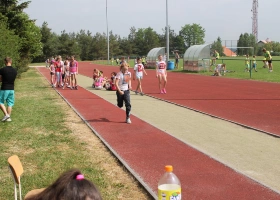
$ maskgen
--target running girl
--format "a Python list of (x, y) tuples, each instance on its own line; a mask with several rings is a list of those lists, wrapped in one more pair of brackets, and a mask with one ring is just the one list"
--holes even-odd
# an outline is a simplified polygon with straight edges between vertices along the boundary
[(137, 96), (138, 92), (138, 88), (139, 90), (141, 95), (143, 96), (142, 88), (141, 83), (142, 78), (143, 80), (143, 72), (144, 72), (146, 76), (147, 74), (142, 63), (141, 64), (141, 59), (139, 56), (137, 59), (137, 63), (134, 68), (133, 80), (135, 80), (135, 76), (136, 78), (138, 83), (136, 88), (135, 93)]
[(77, 91), (78, 87), (77, 82), (76, 75), (78, 75), (78, 63), (74, 58), (74, 56), (71, 56), (70, 60), (69, 69), (71, 78), (70, 89), (76, 89)]
[[(166, 64), (164, 60), (163, 62), (163, 58), (162, 55), (159, 55), (158, 58), (158, 60), (156, 68), (156, 77), (157, 77), (159, 82), (159, 86), (160, 94), (166, 94), (166, 89), (165, 89), (167, 82), (167, 77)], [(162, 83), (163, 81), (163, 85)]]
[(117, 106), (120, 108), (124, 107), (123, 106), (123, 102), (125, 102), (126, 112), (126, 123), (130, 124), (131, 123), (130, 116), (131, 107), (130, 100), (130, 90), (132, 89), (131, 84), (131, 74), (128, 70), (128, 66), (126, 62), (123, 62), (120, 67), (120, 72), (117, 73), (116, 78), (116, 85), (117, 89), (116, 93), (117, 97)]

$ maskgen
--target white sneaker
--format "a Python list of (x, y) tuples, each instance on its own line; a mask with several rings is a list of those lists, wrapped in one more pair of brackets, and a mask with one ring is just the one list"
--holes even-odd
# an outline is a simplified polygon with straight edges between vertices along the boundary
[(5, 121), (10, 122), (13, 120), (10, 118), (9, 118)]
[(126, 121), (127, 124), (131, 124), (131, 122), (130, 118), (127, 118)]
[(11, 117), (9, 115), (5, 115), (2, 119), (1, 121), (4, 122)]

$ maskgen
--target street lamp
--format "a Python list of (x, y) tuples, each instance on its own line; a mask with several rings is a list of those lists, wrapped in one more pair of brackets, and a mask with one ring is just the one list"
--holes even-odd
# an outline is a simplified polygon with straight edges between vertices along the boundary
[(107, 12), (108, 14), (107, 9), (107, 0), (106, 1), (106, 18), (107, 32), (107, 57), (108, 65), (110, 63), (109, 60), (109, 40), (108, 25), (108, 17)]
[(166, 0), (166, 45), (167, 57), (166, 59), (168, 60), (166, 60), (168, 63), (169, 59), (169, 32), (168, 17), (168, 0)]

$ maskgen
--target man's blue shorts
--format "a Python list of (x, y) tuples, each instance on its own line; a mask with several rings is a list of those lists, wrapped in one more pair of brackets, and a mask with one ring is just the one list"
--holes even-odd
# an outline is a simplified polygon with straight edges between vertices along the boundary
[(0, 104), (4, 104), (5, 100), (6, 102), (8, 107), (12, 107), (14, 104), (14, 90), (0, 90)]

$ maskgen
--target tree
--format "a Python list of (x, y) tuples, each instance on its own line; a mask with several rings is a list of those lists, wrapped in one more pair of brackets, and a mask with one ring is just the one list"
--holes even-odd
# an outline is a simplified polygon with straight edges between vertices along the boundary
[(253, 55), (256, 51), (257, 53), (257, 45), (255, 40), (255, 36), (252, 34), (245, 33), (240, 35), (237, 45), (239, 47), (253, 47), (253, 49), (251, 48), (238, 48), (237, 51), (238, 55)]
[(114, 56), (119, 55), (121, 51), (120, 48), (119, 39), (120, 41), (120, 36), (116, 35), (115, 36), (111, 30), (109, 33), (109, 55), (110, 57)]
[[(175, 50), (181, 52), (181, 53), (185, 51), (185, 47), (183, 39), (181, 36), (176, 34), (174, 30), (169, 27), (169, 47), (170, 53), (174, 52)], [(158, 35), (160, 43), (160, 46), (165, 47), (166, 45), (166, 29), (163, 29), (163, 33), (162, 35)]]
[(159, 41), (158, 34), (150, 27), (146, 28), (141, 28), (136, 32), (135, 43), (136, 47), (138, 47), (136, 51), (136, 54), (141, 55), (139, 56), (147, 55), (147, 54), (151, 49), (159, 46)]
[(60, 33), (62, 34), (58, 37), (59, 43), (57, 49), (58, 47), (58, 55), (60, 55), (63, 57), (75, 56), (75, 59), (80, 59), (80, 49), (78, 43), (76, 39), (76, 34), (74, 33), (66, 33), (66, 31), (64, 30)]
[(93, 43), (92, 50), (94, 59), (103, 59), (107, 58), (107, 37), (105, 33), (101, 34), (102, 33), (96, 33), (93, 38)]
[(41, 54), (42, 49), (40, 28), (35, 25), (34, 20), (30, 20), (28, 15), (22, 11), (28, 7), (29, 1), (19, 4), (19, 1), (15, 0), (2, 0), (0, 3), (0, 8), (1, 14), (7, 18), (7, 29), (14, 31), (15, 34), (19, 36), (20, 40), (19, 42), (20, 46), (19, 53), (20, 59), (20, 63), (18, 64), (20, 67), (18, 70), (18, 74), (28, 69), (28, 66), (32, 59)]
[(198, 24), (191, 24), (193, 25), (187, 24), (180, 30), (179, 34), (184, 40), (184, 42), (187, 48), (193, 45), (202, 44), (204, 43), (205, 31), (205, 29)]
[[(19, 56), (20, 42), (19, 44), (20, 39), (14, 32), (8, 29), (7, 28), (7, 22), (4, 20), (0, 20), (0, 63), (0, 67), (4, 66), (4, 58), (7, 57), (11, 57), (13, 60), (13, 66), (14, 66), (18, 68), (19, 67), (18, 62), (19, 64)], [(0, 15), (0, 18), (3, 17), (1, 13)]]
[[(242, 33), (239, 37), (239, 39), (237, 43), (237, 47), (244, 47), (245, 43), (243, 34)], [(240, 48), (237, 49), (237, 54), (240, 55), (244, 55), (244, 49)]]
[(212, 49), (217, 51), (221, 56), (224, 56), (223, 48), (222, 43), (222, 41), (220, 37), (218, 37), (216, 42), (215, 40), (214, 43), (212, 45)]
[(80, 59), (83, 60), (93, 60), (93, 52), (91, 51), (91, 47), (93, 42), (93, 38), (91, 34), (91, 32), (87, 31), (87, 32), (84, 30), (80, 30), (76, 37), (79, 47), (81, 51), (80, 52)]

